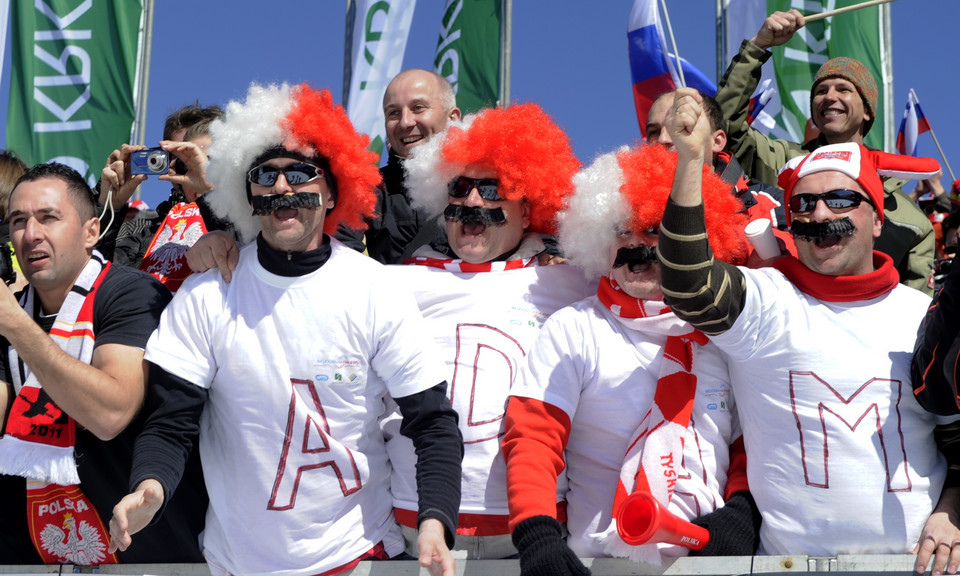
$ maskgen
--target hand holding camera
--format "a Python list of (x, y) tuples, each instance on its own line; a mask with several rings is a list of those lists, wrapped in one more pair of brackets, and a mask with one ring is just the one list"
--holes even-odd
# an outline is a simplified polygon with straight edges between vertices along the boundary
[(140, 184), (148, 177), (143, 174), (132, 174), (130, 163), (131, 154), (145, 150), (146, 146), (138, 145), (123, 144), (119, 149), (113, 151), (108, 158), (105, 166), (101, 173), (101, 179), (99, 201), (101, 205), (106, 205), (108, 193), (112, 190), (110, 201), (114, 210), (122, 209)]
[(163, 150), (169, 152), (169, 172), (157, 178), (168, 181), (173, 184), (181, 186), (189, 203), (194, 201), (198, 197), (214, 188), (206, 179), (205, 172), (207, 158), (204, 148), (204, 143), (199, 141), (164, 141), (160, 143)]

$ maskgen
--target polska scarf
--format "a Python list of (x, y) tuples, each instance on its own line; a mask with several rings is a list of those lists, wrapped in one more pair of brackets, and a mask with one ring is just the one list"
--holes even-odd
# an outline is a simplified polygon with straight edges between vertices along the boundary
[[(52, 401), (28, 366), (21, 361), (13, 346), (8, 349), (10, 370), (17, 395), (12, 404), (4, 435), (0, 440), (0, 472), (27, 478), (27, 515), (32, 540), (44, 562), (49, 564), (68, 563), (83, 565), (116, 563), (115, 555), (106, 553), (108, 540), (106, 528), (93, 505), (80, 489), (74, 452), (76, 437), (76, 422)], [(93, 327), (93, 308), (96, 292), (111, 266), (98, 252), (94, 252), (61, 306), (49, 336), (68, 355), (88, 364), (92, 359), (95, 342)], [(20, 300), (21, 306), (31, 314), (39, 307), (34, 287), (29, 285)]]
[(811, 270), (794, 257), (786, 256), (777, 260), (773, 266), (801, 291), (820, 300), (831, 302), (851, 302), (876, 298), (893, 290), (899, 282), (899, 274), (893, 265), (892, 258), (885, 253), (874, 251), (873, 256), (874, 271), (867, 274), (848, 276), (832, 276), (820, 274)]
[(652, 405), (633, 434), (623, 462), (613, 506), (610, 526), (604, 532), (590, 535), (602, 544), (606, 552), (616, 557), (626, 557), (635, 561), (660, 564), (661, 558), (655, 543), (635, 547), (627, 544), (617, 534), (616, 516), (623, 501), (631, 492), (642, 491), (650, 493), (666, 508), (673, 494), (677, 478), (682, 475), (684, 437), (690, 422), (696, 391), (697, 379), (693, 371), (693, 343), (703, 345), (708, 341), (706, 336), (678, 317), (663, 302), (638, 300), (624, 293), (611, 277), (602, 277), (598, 289), (598, 297), (625, 327), (641, 332), (668, 337), (663, 349), (660, 373)]

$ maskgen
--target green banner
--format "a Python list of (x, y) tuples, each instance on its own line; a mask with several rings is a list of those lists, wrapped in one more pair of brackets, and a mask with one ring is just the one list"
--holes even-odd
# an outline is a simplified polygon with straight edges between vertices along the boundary
[(11, 3), (11, 76), (6, 145), (29, 165), (55, 160), (72, 166), (90, 182), (95, 183), (110, 152), (130, 140), (135, 111), (134, 97), (142, 5), (141, 0), (118, 0), (94, 2), (90, 0), (38, 0), (34, 2), (17, 1)]
[(435, 71), (446, 78), (453, 84), (457, 97), (457, 104), (464, 114), (475, 112), (481, 108), (497, 106), (499, 100), (500, 88), (501, 22), (504, 0), (446, 0), (434, 65)]
[[(823, 63), (834, 57), (845, 56), (859, 60), (873, 73), (879, 92), (878, 107), (874, 123), (864, 142), (867, 146), (885, 150), (885, 134), (892, 129), (887, 120), (887, 105), (893, 82), (888, 72), (889, 48), (886, 42), (880, 7), (873, 6), (809, 23), (787, 43), (772, 49), (777, 84), (783, 110), (778, 122), (783, 125), (793, 134), (802, 134), (810, 114), (810, 89), (816, 72)], [(805, 2), (806, 12), (816, 11), (819, 4), (822, 11), (844, 7), (862, 2), (862, 0), (825, 0)], [(767, 13), (790, 10), (797, 3), (793, 0), (767, 0)]]

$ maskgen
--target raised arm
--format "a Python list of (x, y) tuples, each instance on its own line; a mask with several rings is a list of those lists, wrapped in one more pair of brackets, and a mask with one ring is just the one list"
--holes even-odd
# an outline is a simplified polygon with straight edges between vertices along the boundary
[(678, 152), (678, 163), (671, 195), (662, 219), (657, 251), (661, 266), (661, 285), (665, 300), (678, 315), (706, 333), (713, 334), (723, 332), (732, 326), (743, 306), (744, 294), (742, 273), (734, 267), (714, 259), (707, 237), (701, 191), (704, 166), (704, 144), (708, 135), (708, 124), (696, 122), (703, 112), (700, 97), (695, 91), (686, 88), (677, 90), (675, 102), (667, 113), (667, 126)]
[(727, 147), (737, 158), (746, 173), (770, 185), (776, 185), (778, 169), (791, 158), (803, 153), (800, 144), (783, 140), (772, 139), (752, 128), (747, 121), (750, 105), (750, 99), (759, 85), (762, 75), (762, 65), (772, 56), (768, 49), (786, 43), (804, 23), (803, 16), (795, 9), (788, 12), (775, 12), (768, 17), (761, 28), (753, 38), (743, 41), (740, 50), (733, 58), (718, 86), (715, 98), (725, 118), (725, 130), (728, 142)]

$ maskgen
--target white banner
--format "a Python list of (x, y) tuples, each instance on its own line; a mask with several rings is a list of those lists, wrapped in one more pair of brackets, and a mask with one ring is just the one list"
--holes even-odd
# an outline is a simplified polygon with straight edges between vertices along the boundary
[(371, 137), (371, 149), (379, 153), (383, 152), (385, 136), (382, 100), (387, 85), (392, 78), (401, 71), (405, 49), (417, 0), (350, 0), (348, 7), (347, 37), (348, 43), (346, 61), (350, 75), (346, 103), (348, 115), (357, 131), (367, 134)]
[(2, 78), (4, 57), (7, 41), (7, 37), (9, 14), (10, 5), (9, 0), (0, 0), (0, 78)]

